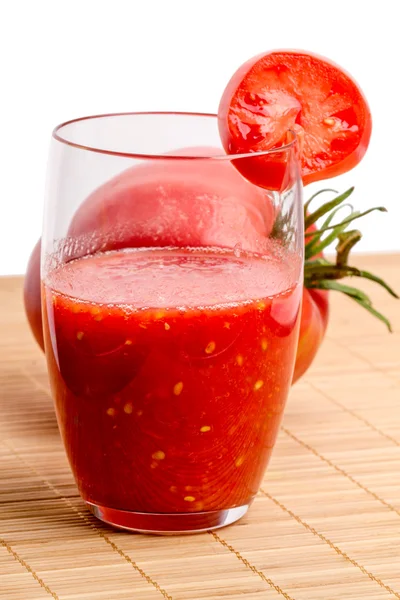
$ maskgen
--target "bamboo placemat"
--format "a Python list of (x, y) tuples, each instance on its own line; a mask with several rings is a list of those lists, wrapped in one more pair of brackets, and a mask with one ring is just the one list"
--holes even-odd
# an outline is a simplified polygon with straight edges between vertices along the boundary
[[(79, 497), (61, 445), (48, 388), (44, 359), (32, 340), (23, 316), (20, 278), (2, 278), (0, 288), (0, 599), (21, 600), (158, 599), (189, 600), (245, 597), (249, 600), (329, 600), (400, 599), (400, 304), (372, 284), (362, 286), (372, 294), (377, 306), (391, 318), (396, 332), (390, 336), (379, 323), (346, 298), (332, 297), (332, 321), (323, 347), (309, 374), (292, 389), (282, 430), (261, 491), (246, 517), (240, 523), (211, 534), (162, 538), (123, 533), (104, 526), (89, 514)], [(360, 257), (358, 264), (375, 270), (400, 291), (400, 254)]]

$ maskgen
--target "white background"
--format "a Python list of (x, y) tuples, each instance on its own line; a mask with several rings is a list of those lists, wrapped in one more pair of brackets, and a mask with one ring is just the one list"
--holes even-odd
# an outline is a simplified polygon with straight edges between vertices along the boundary
[(178, 110), (215, 112), (225, 84), (240, 64), (257, 53), (276, 48), (301, 48), (325, 55), (342, 65), (356, 77), (369, 100), (374, 120), (374, 129), (370, 148), (363, 162), (352, 172), (331, 183), (340, 191), (352, 184), (357, 185), (353, 203), (360, 209), (383, 203), (390, 210), (389, 215), (373, 213), (362, 226), (365, 236), (359, 248), (365, 251), (400, 250), (399, 222), (400, 216), (399, 180), (400, 173), (399, 112), (399, 72), (400, 44), (395, 1), (323, 0), (158, 0), (125, 1), (119, 0), (0, 0), (0, 55), (1, 59), (0, 126), (0, 274), (23, 273), (31, 250), (41, 231), (44, 181), (49, 140), (53, 126), (64, 120), (93, 113), (141, 110)]

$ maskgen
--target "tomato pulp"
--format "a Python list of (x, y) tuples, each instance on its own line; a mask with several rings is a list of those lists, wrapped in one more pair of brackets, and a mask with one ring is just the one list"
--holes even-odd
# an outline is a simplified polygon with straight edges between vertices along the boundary
[[(90, 505), (132, 513), (189, 515), (195, 513), (209, 514), (248, 505), (256, 494), (272, 451), (292, 377), (297, 344), (301, 289), (296, 279), (299, 271), (292, 256), (273, 251), (267, 256), (212, 249), (159, 248), (119, 250), (101, 253), (72, 261), (50, 272), (43, 285), (43, 306), (46, 353), (59, 424), (70, 462), (82, 496)], [(134, 529), (155, 530), (141, 519), (134, 521)], [(208, 521), (204, 516), (202, 529), (219, 522)], [(192, 528), (180, 522), (178, 529)], [(113, 524), (129, 526), (125, 520)]]

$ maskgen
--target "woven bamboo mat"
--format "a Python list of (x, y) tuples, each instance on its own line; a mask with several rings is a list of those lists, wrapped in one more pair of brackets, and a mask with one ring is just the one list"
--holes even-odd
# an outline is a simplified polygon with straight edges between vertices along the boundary
[[(79, 497), (62, 448), (48, 389), (44, 359), (33, 343), (23, 317), (20, 278), (0, 278), (0, 599), (11, 600), (155, 599), (189, 600), (245, 597), (249, 600), (329, 600), (400, 599), (400, 304), (374, 285), (365, 285), (382, 311), (391, 317), (396, 332), (389, 336), (384, 327), (346, 298), (332, 298), (332, 317), (327, 339), (309, 375), (293, 388), (277, 446), (260, 493), (246, 517), (236, 525), (208, 534), (174, 538), (161, 538), (123, 533), (104, 526), (88, 513)], [(400, 291), (400, 255), (359, 257), (359, 264), (377, 271)]]

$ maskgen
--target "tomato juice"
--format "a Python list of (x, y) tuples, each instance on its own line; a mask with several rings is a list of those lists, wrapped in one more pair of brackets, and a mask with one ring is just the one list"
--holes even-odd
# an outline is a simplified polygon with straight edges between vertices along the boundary
[[(82, 496), (88, 504), (106, 510), (145, 514), (209, 514), (249, 505), (257, 492), (274, 445), (292, 377), (297, 341), (301, 291), (298, 259), (271, 242), (270, 251), (264, 256), (243, 252), (213, 248), (151, 248), (118, 250), (86, 256), (50, 270), (43, 284), (43, 300), (46, 352), (59, 425), (72, 469)], [(136, 520), (133, 529), (150, 530), (154, 528)], [(119, 519), (121, 527), (133, 523)], [(204, 528), (214, 524), (204, 519)]]

